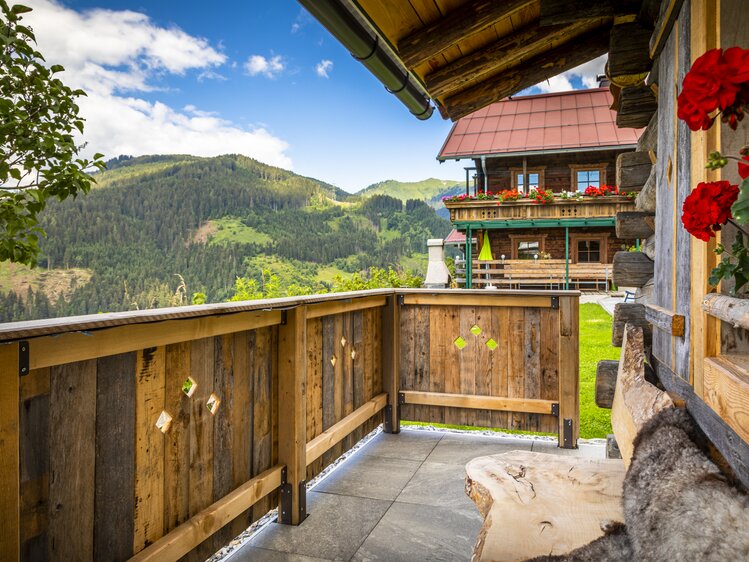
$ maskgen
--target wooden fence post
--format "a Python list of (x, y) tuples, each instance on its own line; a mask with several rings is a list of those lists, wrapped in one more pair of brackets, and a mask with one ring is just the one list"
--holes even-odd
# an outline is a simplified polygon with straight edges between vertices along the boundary
[(400, 321), (398, 297), (398, 292), (394, 291), (388, 298), (387, 305), (382, 308), (382, 319), (381, 326), (382, 334), (381, 343), (383, 392), (388, 393), (388, 403), (384, 411), (384, 430), (388, 433), (399, 433), (400, 429), (399, 400), (400, 336)]
[(282, 484), (279, 497), (279, 523), (298, 525), (306, 518), (306, 387), (306, 362), (307, 346), (306, 329), (307, 323), (305, 306), (300, 306), (286, 311), (286, 321), (279, 326), (278, 353), (278, 378), (279, 382), (278, 403), (278, 436), (279, 464), (285, 465), (285, 480)]
[(559, 446), (565, 448), (577, 448), (577, 440), (579, 436), (579, 303), (577, 297), (565, 297), (559, 297), (560, 323), (559, 384)]
[(19, 365), (19, 343), (0, 345), (0, 511), (3, 523), (0, 527), (0, 560), (14, 561), (20, 559), (20, 440), (19, 403), (20, 396)]

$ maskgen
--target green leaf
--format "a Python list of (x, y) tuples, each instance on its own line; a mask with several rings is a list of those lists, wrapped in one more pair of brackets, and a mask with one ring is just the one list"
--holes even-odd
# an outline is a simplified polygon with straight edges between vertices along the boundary
[(737, 199), (731, 209), (732, 214), (737, 223), (744, 224), (749, 222), (749, 178), (743, 180), (739, 187), (739, 194)]

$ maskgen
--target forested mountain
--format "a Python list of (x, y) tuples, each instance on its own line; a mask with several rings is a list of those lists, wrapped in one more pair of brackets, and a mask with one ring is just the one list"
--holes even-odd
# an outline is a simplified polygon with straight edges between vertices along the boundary
[(444, 218), (449, 218), (449, 213), (442, 202), (442, 197), (460, 194), (465, 190), (465, 181), (443, 180), (431, 178), (417, 182), (402, 182), (394, 180), (388, 180), (370, 185), (356, 194), (365, 197), (378, 194), (393, 197), (405, 202), (410, 199), (423, 200), (436, 210), (438, 215)]
[(232, 297), (237, 276), (263, 281), (262, 270), (274, 272), (285, 282), (324, 289), (334, 275), (357, 272), (371, 266), (414, 266), (423, 263), (427, 237), (446, 235), (450, 224), (435, 214), (434, 210), (421, 200), (402, 201), (386, 195), (351, 195), (326, 183), (236, 155), (209, 158), (175, 155), (115, 159), (97, 179), (97, 187), (84, 197), (50, 204), (41, 222), (49, 237), (43, 243), (39, 269), (52, 279), (74, 268), (91, 274), (76, 277), (76, 283), (52, 303), (42, 284), (32, 280), (18, 290), (5, 263), (0, 270), (0, 321), (156, 307), (188, 302), (194, 292), (205, 293), (208, 302), (222, 301)]

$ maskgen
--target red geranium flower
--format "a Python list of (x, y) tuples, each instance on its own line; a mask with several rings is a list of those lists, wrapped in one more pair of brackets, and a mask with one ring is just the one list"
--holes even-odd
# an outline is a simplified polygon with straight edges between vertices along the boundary
[(685, 200), (683, 206), (682, 222), (686, 230), (695, 237), (707, 242), (728, 220), (732, 218), (731, 207), (738, 197), (739, 191), (737, 185), (733, 185), (726, 180), (714, 182), (700, 182)]
[(741, 160), (738, 163), (738, 172), (742, 179), (746, 179), (749, 175), (749, 155), (743, 155)]

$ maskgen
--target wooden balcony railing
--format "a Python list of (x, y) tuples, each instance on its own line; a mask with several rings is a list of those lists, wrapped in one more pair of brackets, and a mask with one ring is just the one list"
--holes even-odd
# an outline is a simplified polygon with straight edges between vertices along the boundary
[(397, 433), (401, 419), (556, 432), (563, 447), (576, 447), (579, 423), (578, 352), (578, 293), (574, 292), (385, 290), (101, 315), (0, 325), (0, 514), (0, 560), (39, 560), (176, 560), (185, 555), (204, 559), (280, 502), (279, 519), (294, 525), (305, 518), (305, 483), (384, 419), (386, 431)]
[[(592, 263), (567, 263), (562, 259), (522, 260), (506, 260), (473, 261), (471, 270), (473, 287), (481, 288), (490, 285), (503, 289), (522, 288), (560, 289), (566, 287), (584, 289), (608, 290), (611, 286), (612, 264)], [(455, 259), (456, 273), (455, 281), (460, 285), (464, 285), (466, 281), (466, 260)]]
[(635, 210), (635, 202), (627, 197), (619, 196), (585, 198), (581, 200), (565, 200), (558, 198), (548, 204), (540, 204), (530, 200), (507, 201), (500, 203), (496, 200), (468, 200), (460, 202), (445, 201), (445, 205), (450, 213), (450, 219), (452, 223), (510, 220), (515, 221), (544, 220), (613, 218), (618, 212)]

